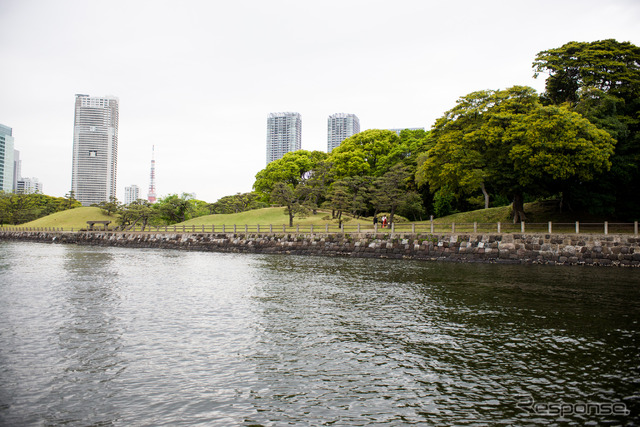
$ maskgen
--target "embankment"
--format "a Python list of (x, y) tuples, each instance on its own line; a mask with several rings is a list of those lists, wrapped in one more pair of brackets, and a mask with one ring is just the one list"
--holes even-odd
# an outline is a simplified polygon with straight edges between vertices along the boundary
[(276, 234), (204, 233), (105, 232), (44, 232), (6, 231), (0, 233), (0, 240), (10, 240), (138, 248), (159, 248), (217, 252), (357, 257), (362, 258), (385, 258), (469, 262), (577, 265), (623, 266), (640, 267), (640, 237), (632, 235), (550, 234), (481, 234), (369, 234)]

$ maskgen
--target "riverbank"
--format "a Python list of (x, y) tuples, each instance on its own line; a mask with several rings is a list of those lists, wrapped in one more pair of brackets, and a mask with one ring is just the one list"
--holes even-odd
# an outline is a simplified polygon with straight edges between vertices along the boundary
[(369, 233), (333, 234), (288, 234), (192, 233), (122, 232), (38, 232), (12, 231), (0, 233), (0, 241), (7, 240), (139, 248), (154, 248), (237, 253), (279, 254), (427, 260), (436, 261), (530, 264), (617, 266), (640, 267), (640, 237), (628, 235), (590, 235), (505, 233), (501, 234), (373, 234)]

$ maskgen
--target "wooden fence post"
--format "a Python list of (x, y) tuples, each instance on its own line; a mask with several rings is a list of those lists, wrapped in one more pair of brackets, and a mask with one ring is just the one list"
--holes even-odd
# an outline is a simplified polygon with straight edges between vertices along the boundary
[(634, 224), (634, 234), (637, 235), (638, 235), (638, 221), (635, 221)]
[(579, 225), (579, 221), (576, 221), (575, 226), (575, 230), (576, 234), (579, 234), (580, 230)]
[(272, 233), (273, 231), (273, 226), (271, 223), (269, 226), (269, 232)]
[(222, 233), (225, 233), (226, 231), (226, 224), (223, 224), (222, 227)]
[(608, 233), (608, 223), (606, 220), (604, 223), (604, 234), (607, 235)]
[(474, 222), (473, 225), (473, 232), (476, 233), (477, 233), (477, 222)]
[(311, 224), (310, 227), (310, 233), (313, 233), (313, 224)]
[(430, 231), (433, 235), (434, 231), (434, 226), (433, 219), (433, 215), (431, 215), (430, 218)]
[(497, 232), (500, 233), (501, 233), (501, 224), (499, 221), (497, 224)]
[(412, 228), (412, 234), (415, 234), (415, 223), (413, 223), (411, 224)]
[(548, 233), (551, 234), (552, 232), (552, 223), (550, 220), (548, 223)]
[(521, 233), (525, 233), (525, 222), (523, 221), (521, 221)]
[(452, 233), (455, 233), (455, 222), (452, 222), (452, 230), (451, 228)]

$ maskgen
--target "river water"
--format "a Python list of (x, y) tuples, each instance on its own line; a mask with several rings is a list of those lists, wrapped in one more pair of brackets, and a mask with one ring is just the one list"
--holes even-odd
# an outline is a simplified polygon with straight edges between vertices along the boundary
[(205, 426), (356, 425), (478, 425), (629, 424), (640, 423), (640, 269), (433, 263), (406, 261), (210, 253), (5, 242), (0, 243), (0, 425), (156, 426), (201, 425)]

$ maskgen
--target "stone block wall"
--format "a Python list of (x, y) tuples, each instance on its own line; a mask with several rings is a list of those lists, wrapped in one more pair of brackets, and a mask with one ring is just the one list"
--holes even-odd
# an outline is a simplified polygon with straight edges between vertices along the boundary
[(640, 266), (640, 235), (558, 234), (481, 234), (391, 234), (387, 233), (369, 234), (362, 233), (340, 234), (279, 234), (203, 233), (105, 232), (0, 232), (0, 240), (14, 240), (139, 248), (158, 248), (220, 252), (332, 256), (345, 256), (365, 258), (384, 258), (472, 262), (559, 264), (564, 265)]

